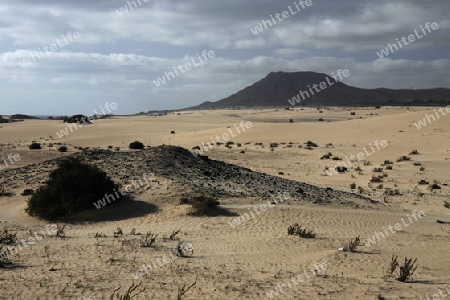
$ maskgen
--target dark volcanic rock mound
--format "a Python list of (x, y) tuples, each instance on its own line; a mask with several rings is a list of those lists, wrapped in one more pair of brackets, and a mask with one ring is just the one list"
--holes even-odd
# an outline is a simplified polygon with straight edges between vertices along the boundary
[[(256, 172), (246, 168), (219, 161), (212, 160), (205, 156), (194, 157), (191, 152), (181, 147), (169, 146), (161, 146), (135, 152), (114, 152), (106, 150), (91, 150), (71, 155), (94, 164), (105, 171), (111, 178), (121, 183), (127, 183), (133, 179), (140, 178), (145, 173), (153, 173), (157, 176), (170, 179), (175, 183), (185, 186), (187, 193), (206, 194), (218, 197), (252, 198), (256, 197), (268, 200), (272, 195), (280, 193), (289, 193), (290, 197), (289, 202), (304, 201), (319, 204), (346, 204), (354, 206), (379, 204), (371, 199), (354, 194), (316, 186), (287, 179)], [(56, 167), (59, 160), (64, 158), (60, 158), (36, 164), (3, 172), (3, 181), (7, 184), (13, 182), (21, 181), (32, 187), (44, 183), (51, 171)], [(188, 195), (179, 194), (180, 198)]]

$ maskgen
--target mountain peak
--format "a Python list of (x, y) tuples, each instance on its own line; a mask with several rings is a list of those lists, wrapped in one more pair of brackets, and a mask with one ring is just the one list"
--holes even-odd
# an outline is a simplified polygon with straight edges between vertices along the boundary
[[(253, 107), (260, 106), (275, 107), (296, 105), (311, 106), (321, 105), (332, 106), (368, 106), (391, 105), (435, 105), (450, 102), (450, 89), (404, 90), (380, 89), (363, 89), (349, 86), (339, 81), (346, 78), (341, 75), (334, 75), (338, 80), (333, 77), (326, 74), (309, 71), (293, 72), (274, 71), (269, 73), (259, 81), (228, 97), (216, 102), (206, 102), (191, 109), (210, 109), (240, 107)], [(299, 96), (301, 92), (303, 96), (302, 101), (293, 102), (293, 98)]]

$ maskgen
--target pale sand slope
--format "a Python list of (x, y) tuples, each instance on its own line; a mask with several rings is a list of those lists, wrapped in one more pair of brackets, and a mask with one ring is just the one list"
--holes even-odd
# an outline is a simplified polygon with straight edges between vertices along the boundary
[[(31, 152), (26, 147), (33, 139), (47, 144), (61, 142), (75, 146), (105, 148), (109, 145), (125, 148), (131, 141), (138, 140), (147, 145), (172, 144), (189, 148), (211, 141), (210, 137), (228, 132), (227, 125), (232, 127), (243, 120), (252, 122), (253, 128), (231, 139), (244, 145), (228, 149), (221, 145), (205, 154), (212, 158), (229, 162), (274, 175), (283, 172), (280, 176), (321, 186), (349, 190), (349, 184), (354, 182), (367, 190), (373, 167), (379, 167), (384, 160), (395, 161), (393, 170), (388, 170), (382, 185), (404, 191), (416, 187), (418, 179), (439, 180), (442, 189), (436, 194), (419, 187), (425, 194), (422, 198), (414, 195), (386, 197), (386, 207), (373, 211), (312, 206), (282, 205), (274, 207), (234, 229), (229, 224), (233, 217), (197, 218), (186, 216), (185, 207), (166, 204), (171, 192), (181, 188), (173, 185), (152, 193), (137, 194), (134, 198), (158, 205), (159, 211), (144, 217), (127, 219), (119, 214), (121, 206), (102, 209), (114, 216), (114, 221), (66, 226), (67, 239), (47, 238), (13, 256), (15, 268), (0, 271), (0, 288), (4, 299), (63, 299), (94, 295), (99, 299), (108, 299), (113, 290), (119, 286), (125, 289), (134, 281), (130, 274), (158, 257), (162, 258), (175, 245), (175, 241), (165, 242), (159, 238), (181, 228), (180, 238), (193, 244), (195, 251), (193, 258), (176, 260), (152, 272), (142, 281), (147, 290), (135, 299), (176, 299), (177, 287), (193, 282), (198, 274), (198, 284), (186, 294), (186, 299), (268, 299), (266, 293), (280, 284), (287, 284), (291, 277), (302, 273), (307, 266), (316, 263), (328, 263), (327, 276), (314, 277), (297, 286), (285, 290), (275, 299), (377, 299), (379, 293), (387, 299), (420, 299), (450, 283), (450, 255), (448, 249), (450, 226), (437, 224), (437, 219), (450, 221), (449, 210), (443, 206), (443, 200), (449, 200), (449, 188), (442, 183), (449, 183), (450, 117), (443, 118), (419, 130), (412, 124), (433, 111), (425, 108), (384, 108), (380, 110), (356, 109), (354, 118), (365, 117), (348, 121), (350, 111), (339, 109), (319, 111), (312, 109), (289, 111), (260, 110), (191, 112), (160, 117), (137, 117), (102, 120), (76, 131), (63, 140), (51, 139), (65, 125), (56, 121), (30, 121), (3, 125), (0, 129), (0, 143), (7, 144), (1, 147), (0, 158), (10, 153), (19, 153), (23, 159), (12, 167), (20, 166), (60, 156), (55, 147)], [(26, 186), (11, 186), (17, 196), (0, 198), (0, 218), (10, 228), (19, 230), (19, 237), (27, 237), (45, 223), (25, 216), (26, 198), (18, 195)], [(390, 145), (370, 156), (371, 166), (362, 166), (365, 176), (353, 170), (344, 174), (325, 176), (324, 168), (333, 166), (337, 161), (319, 159), (326, 152), (342, 157), (357, 153), (374, 141), (386, 139)], [(426, 217), (370, 247), (361, 247), (361, 253), (349, 253), (336, 250), (346, 241), (358, 235), (364, 240), (385, 227), (397, 223), (413, 210), (424, 210)], [(419, 258), (414, 284), (382, 279), (392, 254), (397, 254), (401, 263), (405, 256)], [(112, 232), (121, 226), (127, 234), (133, 227), (143, 233), (151, 231), (159, 234), (156, 250), (137, 247), (138, 237), (127, 237), (134, 240), (130, 247), (117, 240), (113, 243)], [(317, 233), (317, 239), (304, 239), (286, 235), (287, 226), (297, 222), (306, 225)], [(397, 163), (396, 159), (416, 148), (422, 154), (410, 156), (413, 161)], [(247, 213), (250, 202), (226, 207), (234, 212)], [(308, 150), (297, 146), (309, 140), (316, 142), (321, 147)], [(270, 142), (295, 143), (291, 148), (281, 145), (272, 152), (268, 146)], [(107, 234), (109, 238), (97, 240), (93, 237), (97, 231)], [(413, 162), (421, 162), (426, 171), (421, 171)], [(319, 117), (333, 122), (318, 122)], [(264, 147), (254, 146), (258, 142), (264, 143)], [(334, 147), (326, 148), (326, 143), (333, 143)], [(44, 253), (48, 245), (49, 259)], [(383, 202), (385, 197), (375, 195)], [(287, 123), (292, 118), (296, 123)], [(110, 258), (118, 259), (111, 263)]]

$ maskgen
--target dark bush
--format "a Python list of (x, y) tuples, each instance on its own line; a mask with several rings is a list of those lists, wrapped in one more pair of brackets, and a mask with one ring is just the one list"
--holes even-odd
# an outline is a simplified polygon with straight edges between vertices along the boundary
[(315, 143), (311, 141), (307, 141), (305, 144), (307, 145), (305, 146), (312, 147), (317, 147), (319, 146)]
[(182, 198), (180, 202), (180, 204), (187, 204), (191, 205), (194, 209), (194, 211), (190, 214), (193, 215), (198, 216), (207, 215), (211, 215), (216, 207), (220, 204), (217, 200), (217, 199), (207, 196), (201, 195), (203, 196), (199, 196), (190, 198)]
[(129, 149), (144, 149), (144, 144), (138, 141), (136, 141), (129, 144)]
[(29, 147), (30, 150), (34, 150), (41, 149), (41, 147), (40, 143), (33, 142)]
[(20, 194), (23, 196), (28, 196), (34, 194), (34, 190), (32, 189), (26, 189)]
[(64, 118), (63, 122), (66, 123), (88, 124), (92, 124), (91, 123), (88, 117), (81, 114), (80, 114)]
[(30, 199), (26, 211), (29, 215), (51, 221), (59, 219), (67, 215), (75, 213), (93, 207), (93, 203), (103, 198), (105, 194), (112, 194), (114, 189), (118, 189), (117, 185), (107, 177), (106, 173), (99, 169), (95, 166), (83, 163), (74, 158), (69, 158), (61, 161), (57, 169), (51, 172), (49, 176), (50, 177), (45, 186), (40, 187)]
[(68, 148), (66, 146), (62, 146), (58, 148), (58, 151), (61, 152), (67, 152)]

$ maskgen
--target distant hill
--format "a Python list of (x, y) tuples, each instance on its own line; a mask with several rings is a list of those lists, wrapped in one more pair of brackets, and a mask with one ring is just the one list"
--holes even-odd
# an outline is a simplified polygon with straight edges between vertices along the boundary
[[(356, 106), (405, 105), (413, 106), (442, 105), (450, 105), (450, 89), (446, 88), (439, 88), (416, 90), (405, 89), (397, 90), (383, 88), (371, 89), (365, 89), (349, 86), (341, 82), (337, 82), (331, 77), (323, 73), (309, 72), (271, 72), (266, 77), (246, 88), (228, 97), (216, 102), (206, 102), (188, 109), (210, 109), (266, 106), (291, 106), (288, 100), (294, 101), (293, 98), (299, 95), (299, 91), (308, 92), (310, 97), (305, 94), (305, 99), (298, 98), (302, 102), (294, 104), (297, 106), (311, 106), (315, 105), (332, 106)], [(318, 85), (322, 82), (326, 82), (327, 87), (317, 92), (312, 88), (314, 84)], [(311, 87), (313, 93), (309, 92)]]
[(10, 116), (10, 119), (15, 120), (30, 120), (39, 119), (39, 117), (32, 116), (21, 114), (15, 114)]

